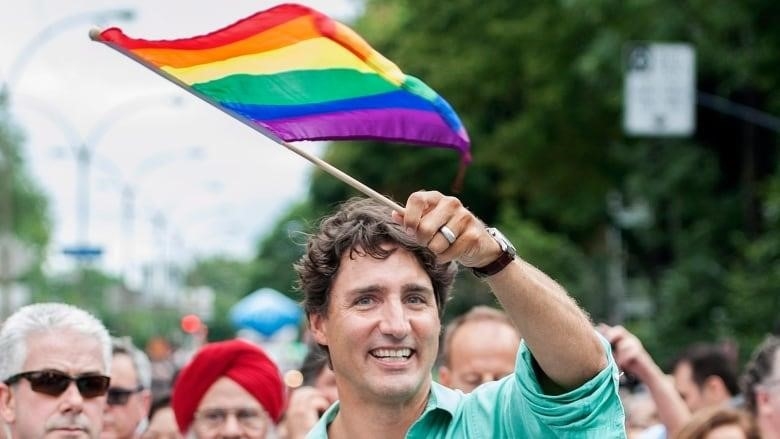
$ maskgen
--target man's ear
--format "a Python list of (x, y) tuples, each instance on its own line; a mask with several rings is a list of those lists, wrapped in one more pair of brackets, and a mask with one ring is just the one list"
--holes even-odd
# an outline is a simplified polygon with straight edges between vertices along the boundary
[(144, 389), (141, 393), (140, 395), (142, 400), (142, 405), (144, 412), (144, 417), (148, 417), (148, 414), (150, 410), (152, 402), (152, 398), (151, 391), (147, 389)]
[(4, 383), (0, 382), (0, 417), (5, 423), (12, 424), (15, 420), (15, 405), (16, 401), (13, 392), (11, 392), (10, 386)]
[(439, 380), (438, 378), (439, 383), (447, 387), (451, 387), (452, 383), (452, 374), (448, 367), (441, 365), (438, 370)]
[(309, 325), (311, 333), (316, 343), (323, 345), (328, 345), (327, 338), (327, 318), (321, 314), (313, 313), (309, 315)]
[(705, 380), (702, 391), (703, 395), (709, 395), (712, 401), (717, 401), (730, 398), (731, 396), (725, 384), (722, 379), (718, 376), (712, 375), (714, 376), (710, 376)]

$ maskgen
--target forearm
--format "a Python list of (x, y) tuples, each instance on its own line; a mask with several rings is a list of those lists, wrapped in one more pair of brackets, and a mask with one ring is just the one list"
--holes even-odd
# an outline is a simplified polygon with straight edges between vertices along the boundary
[(575, 388), (593, 377), (606, 366), (607, 356), (588, 318), (584, 313), (559, 285), (539, 270), (517, 257), (517, 260), (498, 273), (488, 278), (487, 282), (507, 313), (519, 329), (529, 349), (545, 374), (555, 383), (567, 389)]
[(657, 408), (660, 421), (666, 426), (669, 437), (674, 437), (679, 430), (689, 421), (691, 414), (686, 404), (669, 379), (657, 365), (657, 364), (648, 358), (643, 360), (640, 366), (634, 368), (637, 376), (647, 387)]

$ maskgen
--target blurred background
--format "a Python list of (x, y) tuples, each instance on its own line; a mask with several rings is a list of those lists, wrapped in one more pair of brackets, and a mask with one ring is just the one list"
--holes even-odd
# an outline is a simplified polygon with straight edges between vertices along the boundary
[[(423, 79), (451, 103), (471, 133), (473, 159), (459, 197), (487, 223), (497, 226), (517, 245), (519, 253), (561, 282), (595, 320), (628, 326), (661, 363), (692, 340), (733, 341), (743, 360), (763, 335), (780, 327), (780, 178), (777, 155), (780, 108), (780, 3), (769, 1), (568, 0), (564, 1), (465, 0), (324, 0), (302, 2), (349, 24), (407, 73)], [(136, 38), (179, 38), (208, 32), (278, 2), (132, 1), (123, 2), (31, 0), (20, 4), (2, 0), (0, 62), (3, 96), (0, 106), (0, 287), (3, 315), (27, 302), (62, 300), (95, 311), (116, 334), (132, 335), (141, 345), (158, 337), (184, 342), (198, 326), (184, 326), (183, 316), (196, 316), (214, 341), (250, 328), (230, 313), (237, 302), (267, 288), (298, 302), (291, 263), (302, 253), (303, 234), (336, 203), (356, 194), (352, 189), (111, 50), (86, 38), (90, 25), (117, 26)], [(364, 142), (306, 143), (309, 149), (378, 191), (402, 201), (414, 190), (425, 188), (450, 193), (459, 158), (451, 151)], [(447, 319), (476, 304), (495, 304), (484, 285), (462, 272), (446, 315)]]

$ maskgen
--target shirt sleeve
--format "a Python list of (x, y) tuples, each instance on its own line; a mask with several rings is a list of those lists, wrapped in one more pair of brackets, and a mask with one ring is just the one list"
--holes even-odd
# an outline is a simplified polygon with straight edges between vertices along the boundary
[(534, 371), (532, 354), (522, 342), (517, 358), (515, 374), (500, 381), (486, 385), (484, 394), (477, 389), (474, 396), (484, 415), (489, 411), (488, 406), (492, 406), (493, 432), (506, 432), (506, 437), (525, 438), (590, 438), (609, 439), (626, 437), (624, 412), (618, 393), (618, 370), (611, 354), (611, 350), (607, 341), (599, 335), (608, 357), (608, 365), (593, 378), (577, 388), (559, 395), (549, 395), (544, 393)]
[(601, 372), (580, 387), (559, 395), (548, 395), (544, 393), (532, 366), (532, 354), (523, 343), (519, 351), (515, 374), (517, 384), (525, 402), (526, 416), (527, 421), (535, 421), (543, 431), (550, 429), (560, 437), (568, 437), (577, 431), (577, 437), (583, 437), (583, 433), (589, 433), (586, 437), (614, 438), (625, 437), (624, 411), (618, 394), (619, 372), (612, 356), (610, 344), (599, 335), (608, 359), (608, 364)]

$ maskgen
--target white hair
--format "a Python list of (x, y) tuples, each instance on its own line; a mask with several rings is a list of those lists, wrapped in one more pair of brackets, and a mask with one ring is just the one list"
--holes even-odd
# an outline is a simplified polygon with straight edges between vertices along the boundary
[(136, 373), (138, 382), (143, 388), (148, 390), (151, 388), (152, 376), (150, 360), (145, 353), (134, 345), (130, 337), (112, 337), (112, 355), (125, 354), (130, 358)]
[(111, 343), (109, 333), (100, 320), (85, 310), (63, 303), (39, 303), (25, 306), (18, 310), (7, 319), (0, 330), (0, 379), (5, 380), (14, 375), (20, 373), (26, 359), (28, 338), (32, 335), (46, 333), (58, 333), (64, 331), (72, 331), (97, 340), (100, 344), (105, 374), (110, 374), (111, 358)]

